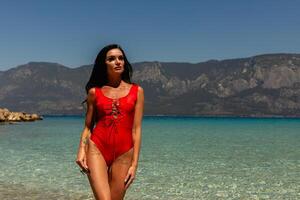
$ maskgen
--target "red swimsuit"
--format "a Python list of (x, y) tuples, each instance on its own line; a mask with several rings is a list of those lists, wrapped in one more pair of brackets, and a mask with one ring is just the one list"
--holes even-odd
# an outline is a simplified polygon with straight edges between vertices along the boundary
[(96, 88), (95, 92), (96, 98), (97, 121), (96, 125), (91, 134), (91, 139), (96, 145), (102, 154), (106, 162), (107, 166), (110, 166), (115, 159), (124, 153), (130, 150), (133, 146), (132, 130), (133, 126), (135, 105), (137, 98), (138, 84), (132, 84), (131, 88), (126, 96), (116, 99), (114, 99), (107, 97), (102, 93), (101, 88)]

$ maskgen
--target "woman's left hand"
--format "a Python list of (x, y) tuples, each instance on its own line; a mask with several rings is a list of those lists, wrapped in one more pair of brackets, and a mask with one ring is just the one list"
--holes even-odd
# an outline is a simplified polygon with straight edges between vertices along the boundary
[(131, 184), (135, 178), (136, 171), (136, 167), (135, 166), (131, 166), (128, 170), (128, 172), (125, 179), (124, 184), (125, 182), (125, 189), (129, 189), (128, 188)]

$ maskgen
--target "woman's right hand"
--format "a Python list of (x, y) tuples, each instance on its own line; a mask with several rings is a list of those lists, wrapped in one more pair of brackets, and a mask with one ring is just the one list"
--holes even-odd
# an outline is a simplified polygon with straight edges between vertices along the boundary
[(86, 155), (86, 151), (85, 147), (79, 147), (77, 157), (76, 162), (83, 171), (84, 172), (88, 172), (88, 169)]
[(81, 172), (88, 173), (89, 171), (87, 164), (87, 158), (86, 154), (88, 147), (88, 143), (91, 132), (91, 128), (92, 128), (94, 124), (93, 125), (94, 114), (95, 92), (96, 88), (92, 87), (94, 88), (89, 89), (87, 99), (87, 111), (85, 119), (85, 124), (83, 132), (82, 132), (77, 155), (76, 162), (82, 170), (81, 171)]

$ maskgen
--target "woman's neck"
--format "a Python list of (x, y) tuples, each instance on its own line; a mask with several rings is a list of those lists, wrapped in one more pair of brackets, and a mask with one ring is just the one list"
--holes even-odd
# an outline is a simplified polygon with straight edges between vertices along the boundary
[(122, 81), (121, 76), (116, 76), (118, 77), (109, 77), (108, 80), (107, 85), (108, 85), (115, 88), (119, 86), (120, 85)]

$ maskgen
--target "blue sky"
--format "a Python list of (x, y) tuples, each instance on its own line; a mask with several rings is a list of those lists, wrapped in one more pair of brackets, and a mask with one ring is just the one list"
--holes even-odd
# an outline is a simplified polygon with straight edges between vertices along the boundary
[(50, 1), (42, 0), (32, 0), (20, 1), (13, 0), (9, 1), (1, 1), (0, 12), (0, 70), (4, 70), (33, 61), (56, 62), (71, 67), (78, 67), (85, 64), (91, 64), (102, 47), (110, 43), (120, 43), (131, 62), (148, 61), (169, 61), (197, 63), (211, 59), (224, 59), (253, 56), (258, 54), (283, 52), (288, 53), (300, 53), (300, 1), (294, 0), (285, 1), (277, 0), (228, 0), (224, 1), (208, 0), (156, 0), (100, 1), (54, 0)]

